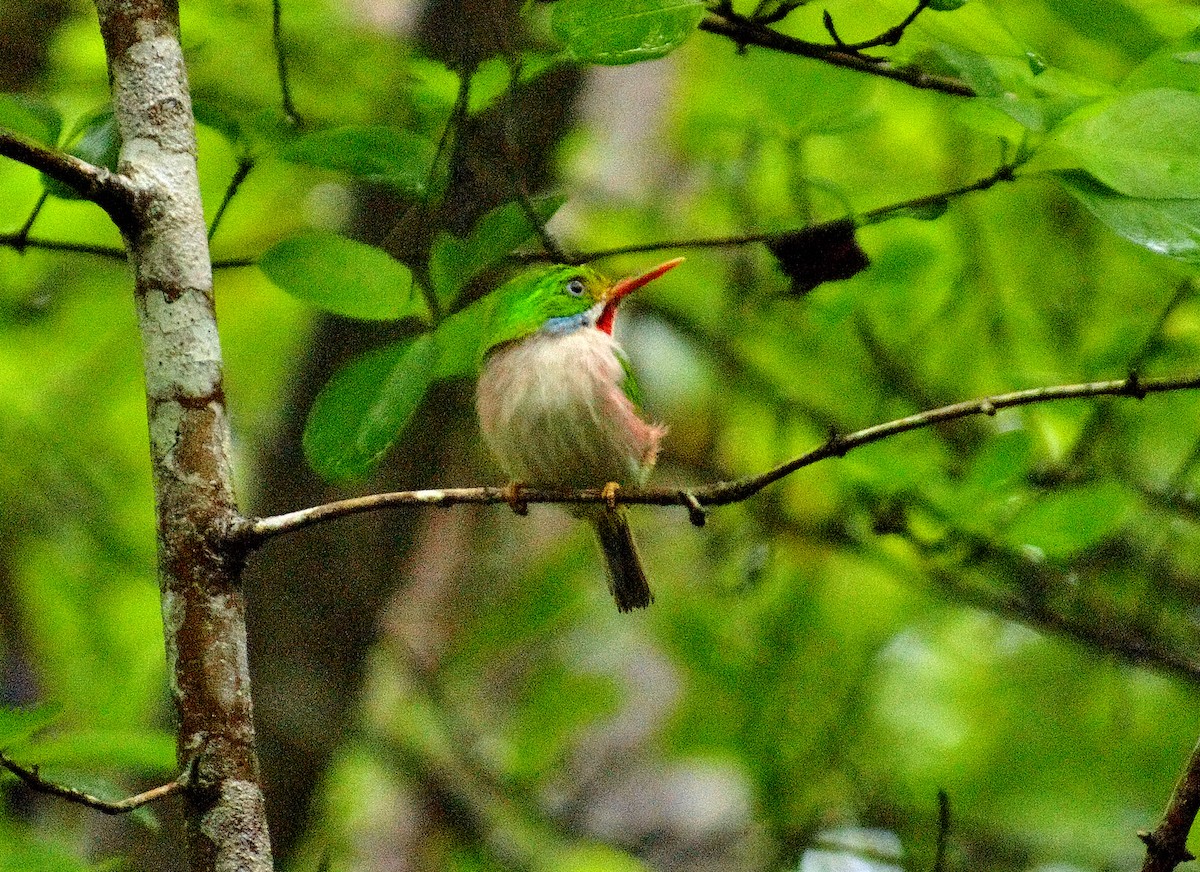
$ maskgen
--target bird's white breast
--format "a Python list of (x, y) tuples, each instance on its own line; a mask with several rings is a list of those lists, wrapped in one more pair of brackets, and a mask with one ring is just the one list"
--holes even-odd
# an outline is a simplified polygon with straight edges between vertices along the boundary
[(598, 487), (610, 481), (640, 485), (654, 462), (664, 429), (644, 422), (622, 390), (625, 374), (612, 336), (591, 326), (561, 333), (540, 332), (489, 353), (478, 386), (477, 404), (484, 437), (510, 477), (530, 484)]

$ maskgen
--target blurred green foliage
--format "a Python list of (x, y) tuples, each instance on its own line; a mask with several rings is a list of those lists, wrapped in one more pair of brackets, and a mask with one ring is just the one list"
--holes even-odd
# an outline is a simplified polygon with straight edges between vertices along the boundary
[[(1014, 180), (858, 230), (871, 268), (798, 297), (762, 244), (704, 248), (626, 308), (621, 329), (653, 413), (672, 428), (654, 482), (685, 485), (758, 472), (840, 433), (965, 398), (1033, 386), (1194, 370), (1200, 349), (1200, 302), (1193, 273), (1199, 241), (1200, 9), (1184, 2), (935, 3), (882, 55), (970, 83), (978, 97), (956, 97), (694, 32), (705, 11), (697, 2), (561, 3), (528, 11), (533, 39), (520, 70), (503, 57), (474, 68), (464, 109), (459, 75), (421, 54), (365, 5), (287, 0), (284, 20), (293, 91), (307, 128), (299, 135), (283, 121), (267, 5), (184, 3), (182, 31), (198, 113), (201, 184), (210, 220), (241, 160), (256, 162), (212, 238), (215, 259), (265, 256), (261, 267), (218, 269), (216, 287), (243, 498), (260, 495), (256, 459), (279, 437), (297, 364), (309, 351), (314, 304), (341, 315), (399, 320), (398, 337), (342, 369), (316, 403), (304, 440), (327, 477), (362, 477), (388, 450), (403, 453), (429, 385), (470, 376), (478, 313), (465, 289), (536, 235), (514, 200), (463, 233), (439, 232), (426, 260), (401, 265), (347, 237), (365, 183), (414, 197), (443, 195), (452, 151), (436, 148), (447, 124), (502, 109), (513, 73), (532, 83), (560, 63), (634, 64), (588, 72), (588, 93), (553, 159), (563, 203), (549, 228), (570, 251), (791, 230), (966, 186), (1020, 156)], [(314, 820), (289, 869), (383, 869), (403, 854), (424, 869), (721, 869), (932, 868), (939, 788), (949, 794), (953, 823), (948, 869), (1133, 866), (1197, 733), (1200, 396), (1180, 395), (1039, 405), (903, 435), (801, 471), (694, 531), (678, 509), (633, 512), (659, 601), (644, 615), (614, 614), (586, 533), (551, 509), (524, 519), (452, 509), (467, 537), (431, 534), (421, 559), (445, 570), (434, 606), (401, 594), (379, 625), (355, 724), (319, 785)], [(78, 784), (107, 777), (129, 789), (173, 776), (137, 335), (127, 273), (119, 259), (30, 248), (0, 248), (0, 700), (55, 703), (57, 715), (44, 726), (0, 708), (0, 747)], [(30, 94), (0, 99), (0, 124), (70, 148), (97, 130), (108, 82), (93, 12), (75, 3)], [(8, 778), (0, 824), (0, 869), (90, 869), (111, 855), (85, 815), (28, 799)], [(797, 7), (773, 27), (826, 44), (825, 8), (844, 42), (873, 38), (912, 11), (907, 2), (834, 1)], [(94, 205), (57, 198), (39, 211), (30, 238), (119, 247), (119, 236)], [(42, 198), (38, 174), (0, 160), (0, 231), (18, 231)], [(899, 839), (900, 856), (845, 847), (848, 834)], [(456, 450), (490, 484), (499, 479), (476, 440)], [(613, 274), (640, 268), (643, 255), (604, 261)], [(737, 2), (746, 17), (792, 4)]]

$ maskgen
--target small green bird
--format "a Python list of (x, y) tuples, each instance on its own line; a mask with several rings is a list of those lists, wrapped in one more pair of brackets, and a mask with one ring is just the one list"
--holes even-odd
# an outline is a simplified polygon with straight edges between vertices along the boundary
[[(477, 394), (477, 408), (485, 441), (514, 483), (553, 487), (588, 488), (602, 485), (611, 496), (621, 484), (643, 485), (655, 462), (666, 427), (646, 422), (639, 414), (637, 388), (624, 353), (611, 334), (619, 302), (628, 294), (681, 264), (679, 257), (638, 276), (610, 282), (588, 266), (555, 265), (531, 270), (514, 278), (497, 291), (483, 346), (485, 350)], [(607, 565), (610, 589), (621, 612), (648, 606), (653, 599), (624, 511), (612, 506), (585, 505), (571, 511), (595, 524)]]

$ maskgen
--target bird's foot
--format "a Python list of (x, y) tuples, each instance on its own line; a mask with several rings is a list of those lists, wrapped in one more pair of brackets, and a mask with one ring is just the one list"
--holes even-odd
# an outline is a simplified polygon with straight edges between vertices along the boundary
[(521, 493), (524, 488), (524, 483), (517, 481), (511, 481), (503, 488), (503, 498), (513, 512), (519, 516), (524, 516), (528, 514), (528, 504), (522, 497)]
[(610, 481), (604, 485), (601, 491), (601, 495), (610, 511), (616, 511), (617, 505), (616, 495), (621, 486), (619, 483)]

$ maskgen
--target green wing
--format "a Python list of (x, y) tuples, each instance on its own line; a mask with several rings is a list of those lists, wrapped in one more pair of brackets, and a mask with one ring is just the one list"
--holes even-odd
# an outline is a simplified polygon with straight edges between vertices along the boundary
[(643, 405), (643, 397), (629, 361), (623, 350), (617, 349), (616, 356), (622, 367), (625, 377), (621, 386), (624, 393), (637, 410), (641, 410)]

